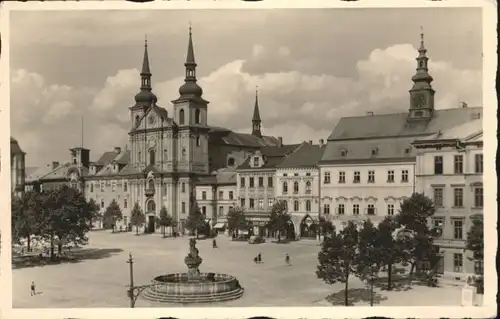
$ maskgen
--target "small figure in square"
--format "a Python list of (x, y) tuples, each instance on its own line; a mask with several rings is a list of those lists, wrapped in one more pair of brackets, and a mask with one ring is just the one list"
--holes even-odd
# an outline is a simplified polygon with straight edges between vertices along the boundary
[(258, 257), (254, 257), (254, 262), (257, 263), (258, 263)]
[(287, 265), (291, 265), (290, 260), (290, 256), (287, 254), (286, 253), (285, 260)]
[(32, 281), (31, 286), (31, 296), (35, 296), (36, 294), (35, 285), (34, 281)]
[(263, 262), (262, 261), (261, 253), (259, 253), (257, 257), (257, 262), (259, 263)]
[(213, 239), (213, 248), (217, 248), (217, 246), (216, 239)]

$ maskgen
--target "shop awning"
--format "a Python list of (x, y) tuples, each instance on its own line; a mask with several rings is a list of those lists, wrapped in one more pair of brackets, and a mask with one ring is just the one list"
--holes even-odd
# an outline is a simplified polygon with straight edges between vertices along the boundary
[(216, 229), (221, 229), (225, 227), (225, 223), (217, 223), (212, 227)]

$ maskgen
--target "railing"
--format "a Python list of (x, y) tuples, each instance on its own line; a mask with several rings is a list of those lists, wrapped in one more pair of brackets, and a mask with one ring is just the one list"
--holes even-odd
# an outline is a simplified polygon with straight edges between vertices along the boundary
[(155, 189), (153, 188), (146, 188), (145, 193), (146, 196), (153, 196), (155, 192)]

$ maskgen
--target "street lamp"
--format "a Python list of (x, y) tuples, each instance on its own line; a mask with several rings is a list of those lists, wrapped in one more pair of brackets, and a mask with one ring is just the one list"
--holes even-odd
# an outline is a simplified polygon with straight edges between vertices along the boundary
[(134, 286), (133, 273), (133, 264), (134, 262), (131, 253), (129, 253), (129, 259), (125, 262), (129, 264), (129, 274), (130, 280), (129, 289), (127, 289), (127, 296), (130, 300), (130, 307), (133, 308), (135, 307), (135, 304), (139, 296), (144, 290), (148, 288), (156, 285), (157, 284), (142, 285), (138, 286)]

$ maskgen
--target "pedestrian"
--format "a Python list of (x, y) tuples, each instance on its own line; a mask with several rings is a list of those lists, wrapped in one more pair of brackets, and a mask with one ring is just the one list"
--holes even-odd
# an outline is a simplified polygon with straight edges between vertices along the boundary
[(258, 257), (254, 257), (254, 262), (257, 263), (258, 263)]
[(217, 248), (217, 246), (216, 239), (213, 239), (213, 248)]
[(31, 286), (31, 296), (35, 296), (36, 294), (35, 285), (34, 281), (32, 281)]
[(260, 263), (262, 262), (261, 253), (259, 253), (257, 257), (257, 262)]
[(291, 265), (290, 260), (290, 258), (288, 254), (286, 254), (285, 260), (287, 264), (287, 265)]

